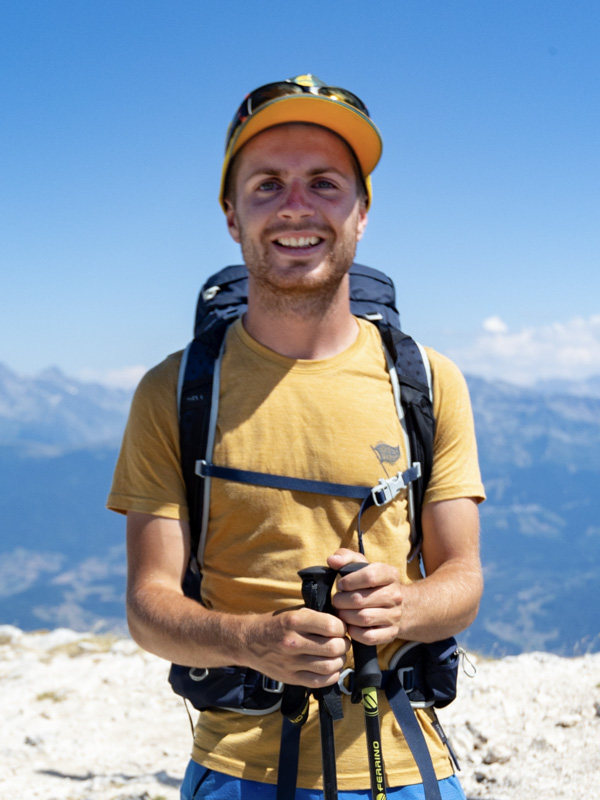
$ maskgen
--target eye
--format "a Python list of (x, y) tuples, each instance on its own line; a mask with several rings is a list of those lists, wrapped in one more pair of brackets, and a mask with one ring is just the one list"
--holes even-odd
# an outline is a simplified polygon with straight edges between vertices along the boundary
[(270, 192), (275, 190), (279, 188), (279, 183), (274, 179), (266, 179), (257, 186), (257, 190), (260, 192)]
[(318, 189), (333, 189), (337, 186), (330, 180), (326, 178), (317, 178), (313, 183), (313, 188)]

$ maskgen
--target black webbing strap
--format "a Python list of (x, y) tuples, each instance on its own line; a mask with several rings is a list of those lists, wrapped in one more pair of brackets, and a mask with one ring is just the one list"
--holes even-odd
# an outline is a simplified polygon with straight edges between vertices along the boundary
[[(278, 774), (276, 800), (295, 800), (297, 783), (301, 730), (308, 717), (310, 692), (305, 687), (285, 685), (281, 709), (283, 714), (278, 765)], [(334, 721), (343, 718), (343, 713), (339, 686), (335, 684), (319, 690), (314, 690), (313, 694), (319, 700), (319, 714), (324, 791), (324, 799), (328, 800), (337, 796), (335, 752), (332, 726)]]
[(358, 516), (358, 527), (359, 551), (364, 555), (362, 521), (362, 514), (373, 505), (382, 506), (394, 499), (398, 492), (420, 476), (420, 465), (416, 464), (391, 479), (380, 480), (378, 485), (374, 487), (360, 486), (313, 480), (219, 466), (201, 460), (196, 462), (195, 473), (204, 478), (213, 478), (271, 488), (350, 498), (362, 501)]
[(278, 778), (276, 796), (276, 800), (294, 800), (296, 791), (299, 757), (300, 737), (302, 724), (296, 724), (284, 715), (282, 725), (278, 766)]
[(276, 800), (294, 800), (296, 788), (299, 759), (299, 750), (301, 729), (308, 717), (309, 707), (309, 690), (303, 686), (285, 684), (282, 697), (281, 712), (283, 716), (278, 765), (278, 775)]
[(235, 482), (252, 484), (264, 487), (306, 492), (316, 494), (325, 494), (363, 500), (371, 493), (371, 487), (363, 486), (357, 486), (299, 478), (218, 466), (201, 460), (196, 466), (197, 473), (202, 477), (212, 477)]
[(424, 788), (425, 800), (442, 800), (437, 778), (433, 766), (431, 756), (417, 717), (411, 705), (407, 695), (396, 672), (386, 685), (385, 693), (391, 708), (400, 726), (408, 746), (412, 753), (421, 776)]
[[(425, 800), (441, 800), (441, 794), (429, 750), (418, 719), (396, 671), (386, 674), (385, 693), (391, 708), (400, 727), (420, 773), (423, 784)], [(276, 800), (294, 800), (297, 780), (301, 728), (306, 721), (308, 709), (307, 702), (302, 711), (294, 715), (291, 709), (289, 713), (284, 715), (282, 727), (278, 771), (278, 778)], [(286, 687), (286, 691), (304, 692), (303, 697), (308, 701), (308, 692), (300, 687)], [(447, 740), (439, 724), (435, 727), (444, 743), (448, 745)], [(293, 704), (299, 709), (303, 700), (296, 694)], [(334, 751), (332, 746), (328, 753), (323, 753), (324, 758), (334, 756)], [(339, 700), (331, 695), (334, 709)], [(332, 767), (324, 771), (324, 779), (331, 772)], [(334, 710), (330, 713), (332, 720), (338, 718)], [(451, 756), (455, 762), (454, 754), (450, 751)], [(320, 713), (327, 713), (324, 708)]]

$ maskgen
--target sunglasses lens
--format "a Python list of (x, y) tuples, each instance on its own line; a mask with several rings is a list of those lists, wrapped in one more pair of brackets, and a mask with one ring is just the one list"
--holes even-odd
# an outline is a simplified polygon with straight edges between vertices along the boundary
[[(226, 143), (226, 149), (240, 126), (254, 113), (262, 106), (271, 101), (282, 97), (307, 93), (312, 93), (311, 89), (306, 86), (287, 81), (268, 84), (260, 87), (249, 94), (238, 109), (229, 127)], [(365, 104), (354, 94), (344, 89), (336, 87), (314, 86), (315, 94), (342, 102), (355, 108), (368, 117), (369, 113)]]
[(337, 87), (321, 87), (318, 92), (321, 96), (325, 96), (338, 101), (343, 102), (355, 108), (368, 116), (369, 116), (368, 110), (365, 104), (354, 94), (344, 89)]
[(300, 94), (304, 91), (302, 87), (296, 84), (282, 82), (267, 85), (259, 88), (251, 93), (246, 100), (247, 105), (250, 113), (255, 112), (258, 108), (266, 103), (284, 96)]
[(244, 123), (249, 116), (254, 113), (263, 105), (278, 98), (291, 95), (302, 94), (304, 90), (302, 86), (288, 82), (279, 82), (262, 86), (250, 93), (241, 104), (235, 115), (229, 128), (226, 144), (227, 148), (230, 142), (240, 125)]

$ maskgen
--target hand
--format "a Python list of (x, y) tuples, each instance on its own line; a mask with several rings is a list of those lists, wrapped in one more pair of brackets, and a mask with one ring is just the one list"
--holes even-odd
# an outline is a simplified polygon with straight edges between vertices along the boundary
[(243, 663), (283, 683), (305, 686), (314, 689), (334, 684), (338, 680), (346, 662), (346, 654), (350, 647), (346, 626), (342, 620), (335, 616), (305, 608), (297, 608), (272, 614), (248, 615), (241, 618), (245, 629), (243, 636), (248, 648), (242, 657)]
[[(347, 626), (348, 633), (351, 638), (368, 645), (379, 645), (386, 644), (399, 637), (402, 606), (405, 588), (400, 582), (397, 568), (383, 563), (373, 563), (364, 568), (338, 579), (336, 592), (331, 600), (338, 613), (339, 617)], [(328, 565), (337, 570), (349, 563), (356, 562), (366, 563), (366, 558), (361, 554), (345, 549), (341, 549), (328, 558)]]

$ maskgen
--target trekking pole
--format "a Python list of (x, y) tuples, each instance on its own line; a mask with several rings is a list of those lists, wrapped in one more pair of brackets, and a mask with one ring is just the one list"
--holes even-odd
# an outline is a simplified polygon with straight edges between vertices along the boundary
[[(381, 747), (381, 738), (379, 714), (378, 691), (381, 687), (382, 677), (377, 658), (377, 650), (375, 645), (367, 645), (352, 639), (352, 643), (355, 665), (354, 687), (356, 691), (360, 690), (365, 719), (365, 727), (371, 783), (372, 800), (386, 800), (386, 792), (383, 761)], [(340, 569), (339, 574), (344, 576), (367, 566), (365, 562), (349, 563)], [(353, 697), (353, 702), (359, 701)]]
[[(338, 684), (318, 689), (313, 692), (318, 701), (323, 777), (323, 791), (325, 800), (337, 800), (338, 796), (333, 721), (342, 717), (340, 690)], [(333, 613), (333, 608), (331, 604), (331, 592), (333, 584), (337, 575), (337, 571), (327, 567), (318, 566), (304, 569), (298, 573), (302, 580), (302, 594), (305, 604), (309, 608), (327, 613)]]

